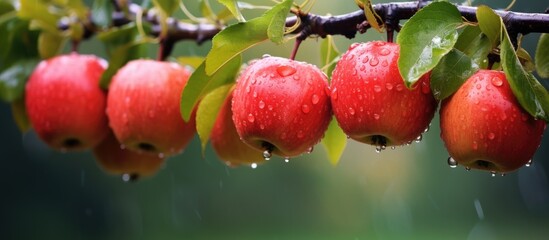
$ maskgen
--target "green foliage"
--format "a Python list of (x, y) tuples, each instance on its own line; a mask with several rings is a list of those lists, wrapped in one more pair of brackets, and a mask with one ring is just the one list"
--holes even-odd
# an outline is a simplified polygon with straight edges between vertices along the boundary
[(193, 73), (189, 79), (181, 95), (180, 110), (182, 116), (185, 121), (189, 121), (193, 109), (200, 99), (211, 91), (223, 85), (234, 82), (241, 65), (242, 60), (240, 54), (236, 57), (231, 59), (228, 63), (224, 65), (211, 76), (207, 75), (205, 68), (206, 68), (204, 61)]
[(549, 78), (549, 34), (547, 33), (543, 33), (545, 34), (542, 34), (538, 42), (538, 43), (535, 56), (535, 62), (536, 70), (539, 75), (540, 76), (544, 78)]
[(484, 35), (478, 26), (468, 26), (463, 29), (454, 47), (454, 48), (460, 51), (470, 58), (472, 62), (473, 62), (481, 68), (486, 68), (488, 62), (487, 57), (491, 49), (491, 45), (489, 40), (486, 35)]
[(197, 69), (203, 62), (205, 58), (200, 56), (184, 56), (182, 57), (178, 57), (177, 60), (178, 63), (183, 66), (189, 66), (195, 69)]
[(218, 0), (218, 2), (224, 5), (236, 19), (240, 22), (244, 22), (246, 21), (243, 15), (241, 14), (240, 9), (238, 5), (238, 1), (234, 0)]
[(268, 39), (278, 43), (282, 41), (283, 37), (286, 17), (292, 4), (293, 0), (285, 0), (264, 13), (262, 16), (251, 20), (247, 22), (242, 22), (229, 26), (215, 36), (212, 40), (213, 45), (206, 58), (205, 63), (205, 72), (208, 76), (213, 74), (232, 59), (247, 49), (255, 45)]
[(59, 54), (64, 46), (65, 42), (65, 38), (61, 35), (57, 33), (53, 33), (46, 31), (42, 31), (38, 39), (38, 48), (40, 55), (41, 58), (46, 59), (50, 58)]
[(346, 134), (343, 131), (339, 126), (334, 116), (332, 119), (325, 133), (324, 132), (324, 137), (321, 142), (326, 150), (328, 158), (333, 165), (337, 165), (341, 157), (346, 146), (347, 140)]
[(433, 95), (438, 100), (442, 100), (451, 95), (471, 76), (479, 69), (478, 65), (472, 61), (469, 57), (459, 50), (453, 49), (442, 58), (436, 67), (432, 70), (431, 77), (431, 82), (430, 84)]
[(31, 124), (27, 114), (26, 109), (25, 102), (23, 98), (21, 98), (11, 103), (11, 106), (12, 114), (16, 124), (22, 133), (26, 132), (31, 129)]
[(231, 90), (234, 84), (227, 84), (213, 90), (205, 96), (201, 101), (197, 109), (196, 116), (196, 126), (197, 132), (201, 141), (202, 153), (204, 155), (207, 143), (210, 137), (212, 130), (217, 118), (219, 112), (224, 102)]
[(92, 17), (95, 24), (103, 28), (107, 28), (111, 23), (112, 19), (112, 15), (114, 8), (111, 0), (95, 0), (94, 2), (93, 0), (92, 11)]
[(9, 67), (0, 72), (0, 99), (8, 102), (12, 102), (18, 99), (22, 98), (23, 94), (24, 94), (25, 84), (28, 78), (31, 74), (38, 62), (38, 59), (30, 58), (32, 59), (23, 59), (16, 62)]
[(159, 9), (161, 12), (162, 10), (163, 15), (167, 16), (171, 16), (178, 7), (179, 1), (181, 0), (152, 0), (153, 5)]
[(361, 0), (364, 7), (364, 10), (365, 16), (367, 20), (371, 27), (379, 32), (383, 32), (383, 30), (384, 26), (383, 26), (381, 17), (374, 11), (371, 0)]
[(462, 22), (461, 14), (453, 4), (446, 2), (433, 2), (419, 11), (405, 23), (397, 38), (397, 42), (401, 48), (399, 60), (398, 59), (399, 70), (407, 87), (411, 88), (418, 79), (437, 65), (441, 58), (452, 49), (458, 38), (458, 33), (456, 29)]
[(327, 36), (326, 38), (321, 41), (320, 48), (321, 64), (322, 68), (330, 80), (333, 71), (337, 63), (336, 61), (341, 53), (339, 51), (336, 47), (334, 40), (332, 36)]
[(476, 14), (480, 29), (487, 36), (490, 41), (493, 49), (498, 46), (501, 40), (501, 32), (502, 24), (498, 15), (490, 8), (486, 6), (482, 5), (477, 8)]

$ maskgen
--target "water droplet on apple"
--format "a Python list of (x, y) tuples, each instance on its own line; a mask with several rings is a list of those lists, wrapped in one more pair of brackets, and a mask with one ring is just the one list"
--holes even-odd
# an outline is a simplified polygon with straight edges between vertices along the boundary
[(507, 119), (507, 116), (505, 112), (501, 112), (500, 117), (501, 120), (503, 121)]
[(257, 92), (254, 91), (253, 93), (253, 97), (256, 98), (257, 98)]
[(386, 67), (389, 65), (387, 60), (383, 60), (381, 64), (381, 66)]
[(429, 94), (431, 92), (430, 89), (429, 85), (425, 82), (422, 82), (421, 89), (422, 93), (425, 94)]
[(531, 158), (525, 165), (525, 167), (530, 167), (532, 165), (533, 161)]
[(317, 94), (313, 94), (312, 97), (311, 102), (312, 100), (312, 104), (317, 104), (319, 101), (320, 100), (318, 95)]
[(252, 163), (251, 166), (252, 169), (256, 169), (257, 167), (257, 163)]
[(396, 146), (391, 146), (391, 149), (394, 150), (396, 149)]
[(310, 108), (307, 104), (303, 104), (305, 105), (302, 105), (302, 112), (306, 114), (310, 112)]
[(420, 134), (415, 140), (416, 143), (420, 143), (422, 140), (422, 135)]
[(503, 80), (501, 78), (497, 77), (493, 77), (491, 80), (492, 84), (495, 86), (499, 87), (503, 85)]
[(290, 160), (290, 157), (286, 156), (284, 159), (284, 160), (287, 164)]
[(263, 152), (263, 156), (264, 160), (269, 161), (272, 156), (272, 154), (270, 150), (266, 150)]
[(251, 89), (250, 86), (246, 86), (245, 91), (247, 92), (245, 93), (250, 93)]
[(154, 110), (150, 110), (148, 111), (148, 115), (150, 118), (154, 118), (155, 114)]
[(312, 146), (307, 149), (307, 153), (310, 154), (313, 152), (314, 148), (314, 146)]
[(122, 179), (124, 182), (128, 182), (132, 179), (131, 178), (130, 174), (126, 173), (124, 174), (122, 174)]
[(262, 109), (266, 106), (265, 105), (264, 101), (260, 100), (258, 104), (258, 106), (261, 110)]
[(283, 132), (280, 137), (282, 140), (286, 139), (287, 135), (285, 132)]
[(478, 148), (478, 143), (475, 141), (473, 141), (473, 145), (472, 146), (473, 150), (477, 150)]
[(465, 167), (466, 172), (467, 171), (470, 171), (471, 169), (471, 168), (467, 166), (468, 167)]
[(262, 124), (260, 124), (260, 129), (263, 130), (265, 129), (265, 126)]
[(376, 153), (380, 153), (382, 150), (381, 146), (379, 145), (375, 147), (375, 149)]
[(477, 83), (476, 86), (475, 84), (476, 89), (480, 90), (482, 86), (480, 86), (482, 85)]
[(264, 54), (263, 53), (262, 58), (268, 58), (272, 56), (269, 54)]
[(448, 165), (452, 168), (456, 168), (458, 166), (458, 162), (453, 158), (452, 157), (448, 157), (447, 161)]
[(430, 129), (430, 124), (424, 129), (423, 133), (427, 133)]
[(351, 115), (354, 115), (355, 114), (355, 110), (351, 107), (349, 107), (348, 110)]
[(298, 139), (299, 138), (303, 138), (304, 136), (303, 131), (301, 130), (299, 130), (297, 134)]
[(379, 60), (378, 58), (374, 56), (370, 61), (370, 65), (373, 67), (377, 66), (379, 64)]
[(368, 56), (364, 56), (363, 61), (362, 59), (362, 63), (367, 63), (369, 61), (369, 57)]
[[(354, 54), (350, 53), (352, 54), (348, 54), (346, 58), (346, 59), (350, 61), (351, 60), (354, 58)], [(353, 64), (354, 64), (354, 62), (350, 62)]]
[(386, 48), (384, 48), (380, 50), (379, 54), (385, 56), (389, 55), (390, 54), (390, 50)]
[(165, 157), (165, 154), (163, 153), (158, 153), (158, 158), (162, 158), (161, 159)]
[(393, 84), (389, 83), (386, 83), (386, 86), (387, 90), (392, 90), (393, 88)]
[(128, 95), (126, 98), (125, 96), (125, 104), (128, 105), (131, 103), (131, 99)]
[(404, 89), (404, 85), (403, 84), (399, 84), (396, 86), (396, 90), (398, 91), (402, 91)]
[(331, 95), (332, 99), (337, 100), (338, 96), (337, 92), (337, 88), (334, 88), (331, 93)]
[(123, 150), (127, 148), (126, 147), (124, 144), (121, 144), (120, 146), (120, 150), (121, 149)]
[(360, 65), (359, 69), (361, 72), (365, 71), (365, 67), (366, 68), (364, 65)]
[(378, 93), (381, 92), (381, 86), (377, 85), (374, 85), (373, 90), (374, 88), (374, 91)]
[(374, 112), (373, 116), (375, 120), (379, 120), (380, 116), (379, 114), (375, 113)]
[(502, 173), (500, 174), (502, 177), (506, 176), (506, 173)]
[(247, 118), (247, 120), (251, 123), (253, 123), (255, 121), (255, 117), (250, 113)]
[(495, 134), (493, 132), (489, 132), (491, 133), (488, 133), (487, 137), (489, 138), (487, 139), (493, 140), (495, 138)]
[(495, 177), (497, 173), (496, 171), (492, 171), (490, 172), (492, 177)]

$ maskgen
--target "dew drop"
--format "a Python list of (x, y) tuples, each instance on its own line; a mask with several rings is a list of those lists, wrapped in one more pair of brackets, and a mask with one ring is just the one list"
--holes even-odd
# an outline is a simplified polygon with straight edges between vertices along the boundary
[(313, 94), (311, 101), (312, 101), (312, 104), (316, 104), (318, 103), (320, 99), (318, 95), (317, 94)]
[(122, 175), (122, 179), (124, 182), (128, 182), (131, 181), (131, 174), (126, 173)]
[(264, 101), (260, 100), (258, 104), (258, 106), (261, 110), (262, 109), (266, 106), (265, 105)]
[(126, 149), (126, 147), (123, 143), (122, 145), (121, 143), (120, 148), (122, 150)]
[(493, 140), (495, 138), (495, 134), (493, 132), (489, 132), (491, 133), (488, 133), (487, 137), (489, 138), (487, 139)]
[(381, 64), (381, 66), (386, 67), (389, 65), (387, 60), (383, 60)]
[(375, 113), (373, 115), (374, 119), (379, 120), (380, 116), (379, 114)]
[(372, 57), (371, 61), (370, 59), (370, 65), (373, 67), (377, 66), (379, 63), (379, 59), (375, 57)]
[(348, 54), (346, 57), (346, 59), (350, 61), (351, 60), (354, 58), (354, 54), (350, 53), (352, 54)]
[(475, 84), (476, 89), (480, 90), (482, 86), (481, 85), (477, 83), (476, 86)]
[(362, 63), (367, 63), (369, 61), (369, 57), (367, 56), (365, 56), (362, 61)]
[(525, 165), (525, 167), (530, 167), (531, 166), (533, 161), (532, 160), (531, 158)]
[(283, 132), (280, 137), (282, 140), (286, 139), (287, 135), (285, 132)]
[(281, 65), (283, 66), (279, 66), (276, 70), (280, 76), (285, 77), (292, 75), (297, 71), (294, 67), (285, 65)]
[(421, 87), (422, 93), (427, 94), (429, 94), (431, 92), (430, 89), (429, 85), (427, 83), (423, 82), (422, 81), (422, 85)]
[(376, 93), (377, 91), (377, 93), (381, 92), (381, 86), (377, 85), (374, 85), (374, 88), (373, 88)]
[(357, 42), (354, 43), (352, 43), (349, 48), (349, 50), (351, 50), (355, 48), (361, 44)]
[(165, 156), (165, 154), (163, 153), (159, 153), (158, 156), (158, 158), (163, 159)]
[(396, 146), (391, 146), (391, 149), (394, 150), (396, 149)]
[(492, 84), (495, 86), (499, 87), (503, 85), (503, 80), (501, 78), (497, 77), (493, 77), (491, 80)]
[(338, 96), (337, 92), (337, 88), (334, 88), (331, 93), (331, 95), (332, 99), (337, 100)]
[(472, 149), (473, 148), (475, 150), (479, 149), (478, 148), (478, 143), (475, 141), (473, 141)]
[(497, 173), (496, 171), (492, 171), (490, 172), (492, 177), (495, 177)]
[(264, 54), (263, 53), (262, 58), (268, 58), (272, 56), (269, 54)]
[(265, 129), (265, 126), (262, 124), (260, 124), (260, 129), (263, 130)]
[(263, 156), (264, 160), (269, 161), (272, 156), (272, 155), (271, 151), (267, 149), (268, 150), (263, 151)]
[(417, 143), (420, 143), (422, 141), (422, 137), (423, 138), (421, 134), (415, 139), (416, 144)]
[(351, 115), (355, 115), (355, 110), (351, 107), (350, 106), (348, 110)]
[(379, 145), (375, 147), (375, 149), (376, 153), (380, 153), (382, 151), (382, 147)]
[(360, 65), (359, 69), (361, 72), (365, 71), (366, 67), (364, 65)]
[(404, 89), (404, 85), (403, 84), (399, 84), (396, 86), (396, 90), (398, 91), (402, 91)]
[(247, 117), (247, 120), (251, 123), (253, 123), (255, 120), (254, 116), (250, 113)]
[(390, 54), (390, 50), (385, 48), (384, 48), (380, 50), (379, 54), (385, 56), (389, 55)]
[(253, 97), (256, 98), (257, 98), (257, 92), (254, 91), (253, 93)]
[(389, 83), (386, 83), (386, 86), (387, 90), (392, 90), (393, 88), (393, 84)]
[(257, 167), (257, 163), (252, 163), (251, 166), (252, 169), (256, 169)]
[(250, 86), (246, 86), (245, 91), (247, 92), (245, 93), (250, 93), (251, 89)]
[(304, 136), (304, 134), (302, 130), (299, 130), (297, 134), (298, 139), (299, 138), (303, 138)]
[(456, 168), (458, 166), (458, 162), (453, 158), (452, 157), (448, 157), (447, 161), (448, 165), (452, 168)]
[(284, 159), (284, 160), (287, 164), (290, 160), (290, 159), (287, 155)]
[(307, 153), (310, 154), (313, 152), (314, 148), (314, 146), (312, 146), (307, 149)]
[(305, 104), (303, 105), (302, 106), (302, 112), (306, 114), (310, 112), (310, 108), (309, 105)]
[(471, 169), (471, 168), (467, 166), (468, 167), (465, 167), (466, 172), (467, 171), (470, 171)]

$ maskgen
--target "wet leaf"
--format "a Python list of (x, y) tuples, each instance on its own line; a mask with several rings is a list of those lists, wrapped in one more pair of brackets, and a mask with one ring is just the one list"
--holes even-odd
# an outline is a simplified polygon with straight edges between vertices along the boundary
[(26, 109), (24, 98), (21, 98), (11, 103), (11, 107), (12, 113), (14, 120), (21, 132), (25, 133), (26, 132), (31, 129), (31, 124), (27, 114)]
[(50, 58), (59, 54), (64, 46), (65, 42), (65, 38), (61, 35), (56, 33), (51, 33), (47, 31), (42, 31), (40, 34), (38, 41), (38, 48), (41, 58), (45, 59)]
[(444, 56), (436, 67), (432, 70), (430, 82), (431, 87), (434, 97), (438, 100), (442, 100), (451, 95), (471, 76), (479, 70), (479, 66), (475, 63), (466, 55), (457, 49), (453, 49), (448, 54)]
[(486, 68), (488, 62), (487, 57), (491, 49), (491, 44), (488, 38), (482, 32), (478, 26), (467, 26), (462, 32), (459, 36), (454, 48), (460, 51), (466, 55), (475, 63), (481, 68)]
[(217, 71), (225, 64), (245, 50), (270, 38), (274, 42), (279, 42), (283, 38), (285, 19), (294, 0), (285, 0), (264, 13), (261, 17), (255, 18), (246, 22), (242, 22), (229, 26), (217, 34), (212, 40), (212, 48), (208, 54), (205, 61), (205, 73), (210, 76)]
[(191, 75), (181, 95), (180, 110), (182, 117), (185, 121), (189, 120), (193, 109), (200, 99), (214, 89), (226, 84), (235, 82), (236, 77), (241, 65), (242, 57), (238, 54), (237, 57), (231, 59), (227, 64), (223, 65), (220, 69), (210, 76), (207, 75), (205, 69), (205, 62), (202, 63)]
[(524, 48), (520, 47), (519, 48), (516, 52), (517, 56), (519, 59), (524, 69), (529, 72), (533, 72), (535, 70), (535, 66), (534, 61), (530, 55)]
[(322, 144), (326, 150), (328, 158), (333, 165), (337, 165), (341, 157), (346, 146), (347, 140), (347, 136), (339, 126), (335, 118), (333, 117), (326, 131), (322, 140)]
[(433, 2), (419, 11), (405, 23), (397, 38), (397, 42), (400, 46), (400, 56), (398, 62), (399, 70), (407, 87), (410, 88), (423, 75), (428, 72), (437, 65), (441, 58), (445, 55), (452, 49), (458, 38), (458, 33), (456, 29), (462, 22), (461, 14), (453, 4), (446, 2)]
[(232, 14), (239, 22), (244, 22), (246, 21), (242, 14), (241, 15), (240, 9), (238, 5), (238, 1), (236, 0), (218, 0), (218, 2), (224, 5)]
[(381, 33), (382, 32), (383, 32), (384, 25), (379, 23), (383, 23), (383, 22), (380, 16), (375, 12), (373, 8), (372, 3), (370, 0), (361, 0), (364, 7), (364, 12), (367, 20), (371, 27)]
[(14, 63), (8, 68), (0, 72), (0, 98), (5, 101), (10, 102), (14, 101), (18, 99), (22, 98), (27, 80), (32, 73), (34, 69), (38, 62), (38, 59), (24, 59), (26, 60), (21, 60)]
[(201, 141), (202, 153), (204, 155), (207, 143), (221, 107), (230, 92), (230, 91), (234, 84), (227, 84), (213, 90), (209, 93), (204, 96), (199, 105), (197, 109), (196, 116), (196, 126), (197, 132)]
[(177, 60), (178, 63), (183, 66), (189, 66), (195, 69), (197, 69), (203, 62), (205, 58), (200, 56), (186, 56), (184, 57), (178, 57)]
[(532, 74), (526, 71), (523, 67), (513, 47), (508, 34), (505, 28), (502, 28), (501, 53), (501, 63), (504, 72), (514, 94), (521, 105), (526, 111), (536, 118), (545, 120), (546, 122), (549, 121), (549, 94), (547, 91)]
[(330, 79), (337, 62), (335, 60), (340, 54), (339, 50), (336, 47), (333, 37), (329, 34), (326, 38), (321, 41), (320, 48), (321, 64), (322, 68), (328, 77)]
[(536, 51), (535, 60), (536, 66), (536, 70), (539, 75), (540, 76), (544, 78), (549, 78), (549, 34), (547, 33), (543, 33), (539, 39)]
[(497, 47), (500, 43), (501, 29), (502, 24), (500, 18), (492, 9), (484, 5), (482, 5), (477, 8), (476, 16), (481, 30), (488, 38), (493, 48)]

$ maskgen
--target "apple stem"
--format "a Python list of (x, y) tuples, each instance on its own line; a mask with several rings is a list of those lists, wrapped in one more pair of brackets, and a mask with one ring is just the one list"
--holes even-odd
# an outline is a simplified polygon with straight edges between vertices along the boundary
[(294, 47), (291, 53), (290, 58), (291, 60), (295, 60), (296, 55), (300, 45), (301, 45), (302, 39), (298, 38), (297, 38), (295, 42)]
[(80, 45), (80, 41), (74, 40), (72, 42), (71, 50), (72, 52), (76, 52), (77, 54), (79, 46)]
[(158, 48), (157, 59), (159, 61), (165, 61), (168, 56), (170, 56), (171, 53), (175, 44), (175, 41), (171, 40), (168, 38), (164, 38), (160, 40), (159, 49)]

